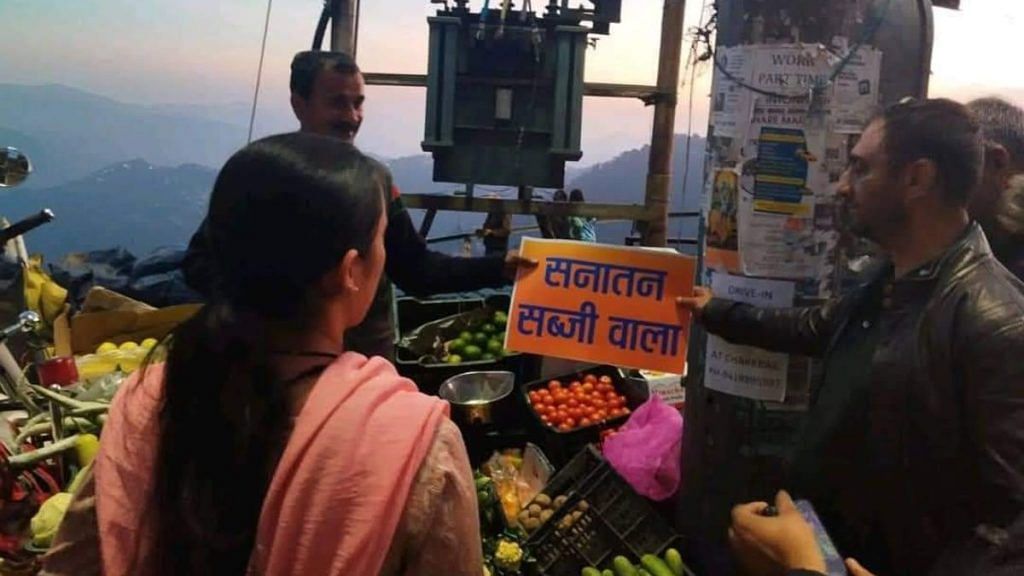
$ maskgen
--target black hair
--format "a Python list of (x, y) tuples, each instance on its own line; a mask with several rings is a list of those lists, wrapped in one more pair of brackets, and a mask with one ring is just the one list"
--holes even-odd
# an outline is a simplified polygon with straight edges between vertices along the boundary
[(578, 188), (571, 190), (569, 198), (570, 202), (584, 202), (584, 196), (582, 190)]
[(260, 512), (278, 454), (272, 449), (286, 432), (287, 404), (281, 381), (268, 361), (267, 326), (274, 321), (306, 326), (313, 311), (317, 283), (353, 249), (368, 254), (384, 204), (383, 193), (384, 177), (379, 166), (351, 145), (329, 137), (303, 132), (263, 138), (233, 155), (219, 173), (211, 196), (206, 231), (218, 277), (213, 300), (171, 333), (167, 343), (163, 401), (158, 418), (160, 432), (154, 474), (155, 536), (153, 558), (156, 575), (187, 574), (244, 575), (253, 549)]
[(296, 53), (291, 65), (290, 90), (304, 99), (310, 99), (315, 81), (320, 72), (328, 69), (348, 75), (361, 73), (359, 68), (352, 56), (344, 52), (308, 51)]
[(563, 189), (559, 189), (554, 192), (552, 198), (555, 201), (567, 201), (568, 199), (566, 193)]
[(966, 206), (972, 193), (979, 183), (983, 166), (983, 146), (979, 124), (965, 106), (948, 99), (912, 100), (908, 99), (887, 108), (875, 118), (884, 122), (884, 148), (892, 169), (898, 170), (919, 159), (928, 159), (935, 163), (939, 176), (939, 185), (946, 201), (955, 206)]
[(1000, 98), (994, 97), (978, 98), (968, 103), (967, 107), (975, 117), (980, 125), (982, 134), (987, 144), (996, 144), (1005, 148), (1009, 155), (1011, 163), (1016, 166), (1024, 166), (1024, 110)]

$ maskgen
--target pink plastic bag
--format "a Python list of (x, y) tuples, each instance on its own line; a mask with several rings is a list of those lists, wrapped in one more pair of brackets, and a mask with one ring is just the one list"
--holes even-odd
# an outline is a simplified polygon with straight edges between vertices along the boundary
[(672, 496), (679, 488), (681, 474), (680, 463), (683, 426), (683, 418), (678, 410), (665, 403), (656, 394), (636, 410), (618, 433), (605, 440), (602, 451), (614, 469), (640, 494), (654, 501), (662, 501)]

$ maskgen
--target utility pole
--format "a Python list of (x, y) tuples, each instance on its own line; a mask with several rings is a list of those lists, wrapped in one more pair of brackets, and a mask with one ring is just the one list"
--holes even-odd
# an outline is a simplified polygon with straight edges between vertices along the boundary
[(665, 246), (670, 202), (671, 174), (678, 89), (680, 77), (681, 58), (684, 24), (685, 0), (665, 0), (662, 21), (661, 41), (653, 128), (645, 197), (645, 205), (649, 212), (648, 218), (641, 227), (643, 244), (647, 246)]
[(333, 0), (331, 16), (331, 51), (344, 52), (356, 58), (358, 32), (359, 0)]

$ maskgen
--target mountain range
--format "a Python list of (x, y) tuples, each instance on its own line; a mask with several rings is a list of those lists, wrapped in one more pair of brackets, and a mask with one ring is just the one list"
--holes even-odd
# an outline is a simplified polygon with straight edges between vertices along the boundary
[[(58, 215), (56, 221), (32, 233), (26, 240), (31, 251), (43, 253), (51, 262), (69, 252), (123, 247), (140, 256), (162, 246), (184, 246), (203, 216), (217, 169), (245, 140), (247, 113), (241, 105), (215, 107), (182, 105), (147, 106), (127, 104), (64, 86), (28, 86), (0, 84), (0, 145), (16, 145), (31, 157), (36, 170), (25, 186), (0, 192), (0, 214), (13, 221), (48, 207)], [(648, 147), (625, 151), (610, 161), (584, 168), (569, 164), (566, 188), (582, 188), (589, 202), (642, 204), (647, 171)], [(702, 178), (704, 139), (692, 136), (685, 191), (680, 177), (687, 163), (683, 159), (687, 137), (679, 135), (676, 140), (672, 210), (696, 210)], [(425, 154), (391, 159), (381, 158), (391, 169), (395, 182), (404, 194), (453, 192), (460, 185), (432, 182), (432, 159)], [(434, 221), (429, 237), (470, 233), (481, 225), (483, 214), (440, 213)], [(627, 223), (600, 223), (598, 233), (601, 240), (619, 244), (632, 227)], [(670, 236), (695, 234), (694, 221), (671, 225)], [(515, 198), (515, 190), (481, 186), (476, 193)], [(435, 245), (437, 249), (453, 252), (461, 249), (461, 241)], [(536, 225), (531, 217), (515, 217), (514, 228)]]

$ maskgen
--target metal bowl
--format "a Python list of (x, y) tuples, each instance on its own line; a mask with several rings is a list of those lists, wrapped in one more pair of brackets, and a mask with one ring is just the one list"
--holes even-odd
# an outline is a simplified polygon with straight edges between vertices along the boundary
[(448, 379), (440, 387), (438, 395), (453, 406), (453, 419), (457, 422), (470, 425), (490, 424), (494, 422), (493, 407), (510, 396), (514, 388), (515, 376), (512, 372), (502, 371), (479, 371), (464, 373)]

